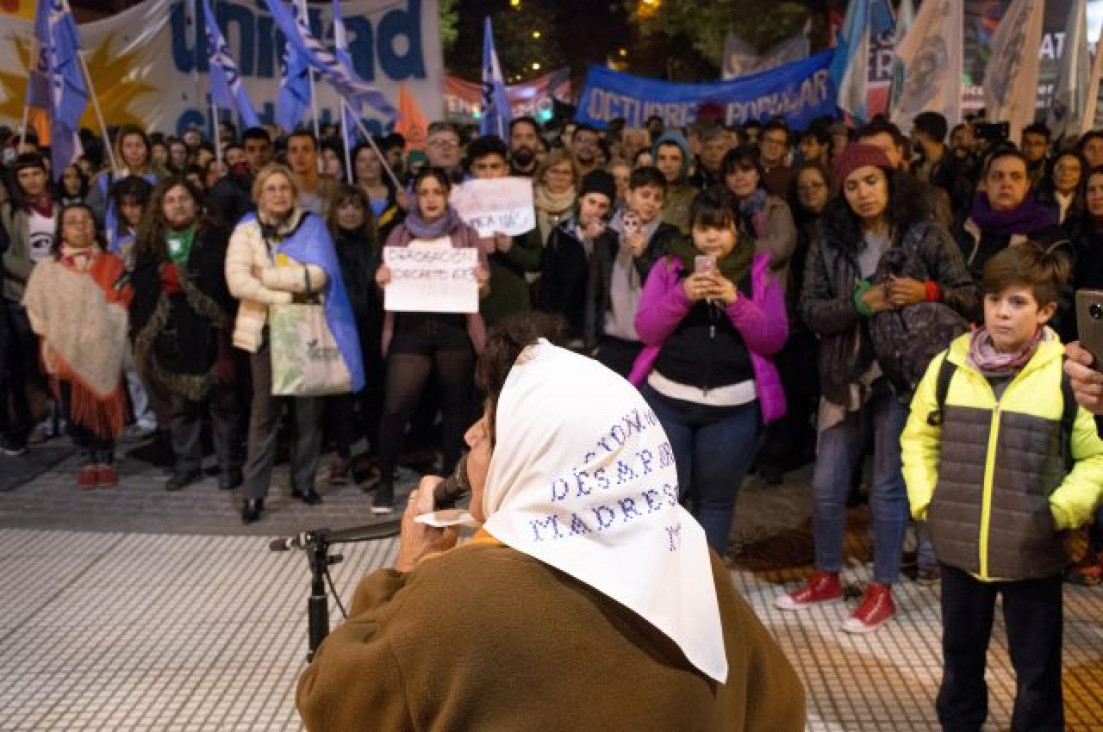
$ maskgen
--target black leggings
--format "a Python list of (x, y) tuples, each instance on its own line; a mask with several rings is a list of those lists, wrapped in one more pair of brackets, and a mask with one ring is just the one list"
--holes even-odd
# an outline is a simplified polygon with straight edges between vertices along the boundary
[(464, 434), (472, 418), (472, 406), (475, 357), (473, 350), (469, 347), (463, 350), (436, 350), (430, 355), (410, 353), (394, 353), (387, 360), (384, 405), (378, 444), (381, 474), (385, 483), (391, 483), (398, 456), (404, 442), (406, 427), (430, 376), (435, 375), (439, 390), (443, 427), (442, 444), (443, 474), (448, 476), (452, 472), (462, 452)]

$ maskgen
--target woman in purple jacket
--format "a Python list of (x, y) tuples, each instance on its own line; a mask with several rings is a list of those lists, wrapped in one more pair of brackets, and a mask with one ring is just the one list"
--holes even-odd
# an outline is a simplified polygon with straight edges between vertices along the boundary
[(700, 195), (691, 207), (692, 240), (679, 240), (668, 257), (655, 264), (647, 279), (634, 324), (645, 346), (630, 375), (656, 413), (669, 439), (677, 465), (681, 499), (704, 528), (710, 547), (723, 557), (732, 525), (736, 493), (756, 452), (762, 427), (785, 414), (784, 394), (772, 358), (786, 342), (788, 327), (782, 284), (770, 269), (770, 253), (755, 254), (754, 240), (739, 236), (732, 209), (713, 192)]

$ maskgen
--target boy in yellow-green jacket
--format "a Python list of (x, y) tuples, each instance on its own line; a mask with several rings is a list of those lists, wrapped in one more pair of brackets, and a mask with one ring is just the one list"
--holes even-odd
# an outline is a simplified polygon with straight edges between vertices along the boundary
[(1103, 446), (1090, 413), (1065, 402), (1071, 390), (1062, 387), (1062, 343), (1045, 324), (1052, 317), (1070, 265), (1065, 258), (1029, 243), (1006, 249), (990, 259), (984, 271), (984, 327), (960, 337), (932, 361), (915, 394), (902, 439), (903, 470), (913, 517), (927, 521), (942, 577), (943, 678), (937, 701), (938, 718), (944, 730), (980, 730), (987, 716), (986, 658), (997, 595), (1002, 595), (1010, 654), (1017, 685), (1012, 730), (1064, 730), (1061, 676), (1062, 616), (1062, 571), (1067, 561), (1060, 532), (1085, 524), (1103, 493)]

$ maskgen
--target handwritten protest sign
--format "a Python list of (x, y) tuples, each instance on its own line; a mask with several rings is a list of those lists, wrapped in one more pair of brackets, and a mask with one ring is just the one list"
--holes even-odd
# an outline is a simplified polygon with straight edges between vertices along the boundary
[(449, 239), (447, 237), (429, 242), (415, 242), (406, 247), (384, 247), (384, 261), (391, 273), (390, 283), (385, 288), (384, 307), (386, 311), (409, 312), (474, 313), (478, 311), (478, 288), (475, 271), (478, 261), (478, 250), (473, 248), (456, 249), (452, 247)]
[(526, 233), (535, 227), (535, 218), (532, 183), (530, 179), (515, 177), (470, 180), (453, 190), (449, 201), (463, 220), (477, 230), (481, 237), (489, 237), (498, 232), (514, 236)]

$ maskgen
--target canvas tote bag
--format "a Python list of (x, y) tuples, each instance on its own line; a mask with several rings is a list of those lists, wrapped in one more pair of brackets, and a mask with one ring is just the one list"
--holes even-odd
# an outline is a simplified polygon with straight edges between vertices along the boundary
[[(269, 324), (272, 382), (271, 393), (276, 396), (314, 397), (352, 392), (352, 376), (328, 325), (321, 295), (310, 295), (308, 302), (274, 305), (270, 307)], [(304, 266), (307, 293), (311, 291), (309, 270)]]

